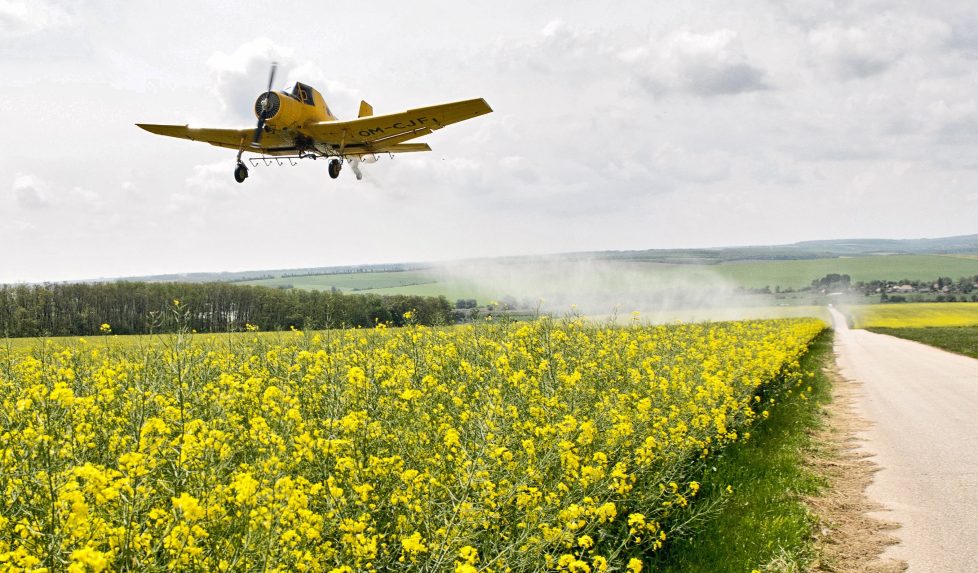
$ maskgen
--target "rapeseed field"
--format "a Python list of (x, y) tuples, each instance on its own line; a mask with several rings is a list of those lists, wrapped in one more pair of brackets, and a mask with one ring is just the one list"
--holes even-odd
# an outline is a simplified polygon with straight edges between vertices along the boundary
[(959, 303), (907, 303), (849, 306), (844, 309), (853, 319), (856, 328), (912, 328), (974, 326), (978, 325), (978, 303), (961, 302)]
[(69, 344), (48, 342), (0, 351), (0, 569), (7, 571), (332, 571), (642, 571), (654, 555), (706, 511), (695, 503), (700, 484), (692, 480), (723, 446), (749, 438), (751, 424), (778, 407), (769, 390), (785, 383), (803, 393), (807, 384), (797, 362), (825, 324), (806, 319), (658, 326), (616, 326), (543, 318), (532, 322), (437, 328), (428, 327), (206, 337), (185, 334), (126, 342), (110, 335)]

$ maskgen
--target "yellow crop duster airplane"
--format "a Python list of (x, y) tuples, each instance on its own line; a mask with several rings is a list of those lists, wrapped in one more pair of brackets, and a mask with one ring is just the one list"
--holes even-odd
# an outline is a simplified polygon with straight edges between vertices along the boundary
[(276, 159), (329, 159), (328, 171), (331, 178), (338, 178), (345, 158), (350, 164), (358, 180), (362, 178), (359, 163), (373, 163), (379, 154), (431, 151), (427, 143), (405, 143), (448, 125), (492, 112), (484, 99), (474, 99), (409, 110), (401, 113), (374, 116), (372, 106), (361, 101), (358, 119), (342, 121), (334, 117), (319, 91), (297, 82), (291, 92), (271, 90), (277, 65), (272, 63), (267, 92), (260, 94), (255, 104), (255, 113), (258, 119), (256, 129), (230, 129), (192, 128), (186, 125), (135, 124), (141, 128), (156, 134), (205, 142), (238, 151), (234, 178), (241, 184), (248, 176), (248, 169), (241, 157), (244, 152), (256, 153)]

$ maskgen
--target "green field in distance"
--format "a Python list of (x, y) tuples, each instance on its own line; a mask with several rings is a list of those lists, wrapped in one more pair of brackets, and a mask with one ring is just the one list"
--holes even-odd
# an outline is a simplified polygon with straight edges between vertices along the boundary
[[(957, 279), (964, 276), (978, 275), (978, 258), (969, 256), (921, 255), (878, 255), (822, 259), (729, 262), (711, 265), (690, 265), (599, 260), (601, 273), (627, 272), (632, 278), (663, 279), (667, 280), (688, 277), (694, 280), (707, 276), (719, 277), (746, 288), (797, 289), (807, 286), (814, 280), (831, 273), (849, 274), (853, 281), (886, 280), (932, 280), (942, 276)], [(330, 290), (334, 288), (343, 292), (360, 292), (380, 294), (442, 295), (453, 301), (462, 298), (475, 298), (481, 303), (519, 293), (505, 292), (505, 287), (492, 286), (493, 280), (481, 280), (472, 274), (456, 277), (448, 270), (436, 268), (429, 270), (418, 270), (394, 272), (371, 272), (293, 276), (247, 281), (240, 284), (315, 290)], [(559, 270), (564, 264), (570, 273), (580, 273), (580, 263), (549, 261), (546, 280), (562, 280)], [(519, 264), (532, 271), (534, 264), (523, 262)]]
[(960, 277), (978, 275), (978, 259), (965, 256), (923, 255), (878, 255), (829, 259), (758, 261), (723, 263), (715, 267), (718, 272), (744, 286), (755, 288), (764, 286), (798, 288), (809, 285), (811, 281), (830, 273), (849, 274), (853, 282), (876, 280), (931, 280), (940, 277), (950, 277), (956, 281)]

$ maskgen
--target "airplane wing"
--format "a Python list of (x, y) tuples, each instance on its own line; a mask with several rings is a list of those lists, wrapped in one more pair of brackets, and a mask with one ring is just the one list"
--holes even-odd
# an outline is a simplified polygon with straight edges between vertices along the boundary
[(283, 137), (276, 133), (264, 133), (259, 148), (253, 147), (251, 143), (254, 133), (254, 129), (230, 129), (192, 128), (188, 126), (147, 124), (135, 124), (140, 128), (155, 134), (209, 143), (216, 146), (237, 150), (242, 148), (246, 151), (271, 155), (294, 152), (294, 143), (292, 139)]
[(317, 141), (342, 150), (346, 153), (374, 153), (412, 151), (421, 151), (426, 149), (402, 147), (403, 142), (428, 134), (445, 126), (491, 112), (492, 110), (484, 99), (480, 98), (414, 109), (399, 113), (364, 117), (352, 120), (319, 122), (301, 128), (302, 133)]
[(390, 146), (384, 148), (382, 153), (395, 153), (418, 152), (432, 151), (430, 147), (427, 143), (404, 143)]

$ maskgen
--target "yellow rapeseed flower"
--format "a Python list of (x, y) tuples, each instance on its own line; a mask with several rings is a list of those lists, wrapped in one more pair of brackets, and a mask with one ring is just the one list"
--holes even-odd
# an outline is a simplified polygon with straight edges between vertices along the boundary
[[(698, 511), (697, 467), (734, 441), (746, 439), (753, 425), (780, 406), (780, 386), (799, 392), (811, 382), (797, 361), (823, 326), (819, 321), (793, 320), (621, 327), (545, 318), (519, 322), (499, 321), (447, 328), (420, 327), (331, 331), (308, 336), (233, 336), (126, 340), (93, 349), (47, 341), (35, 352), (0, 347), (0, 429), (8, 454), (0, 453), (0, 475), (6, 476), (4, 498), (17, 501), (0, 509), (0, 569), (38, 570), (38, 546), (50, 552), (50, 560), (74, 572), (111, 569), (118, 562), (149, 570), (363, 571), (453, 569), (460, 572), (541, 570), (642, 572), (641, 558), (662, 549), (679, 532), (675, 526)], [(56, 487), (52, 500), (38, 484)]]
[(171, 498), (174, 509), (178, 509), (186, 520), (191, 521), (196, 521), (202, 518), (206, 515), (206, 511), (200, 505), (198, 499), (185, 492), (178, 497)]
[(102, 552), (87, 546), (70, 552), (71, 562), (68, 567), (68, 573), (99, 573), (106, 570), (111, 562), (108, 555)]

